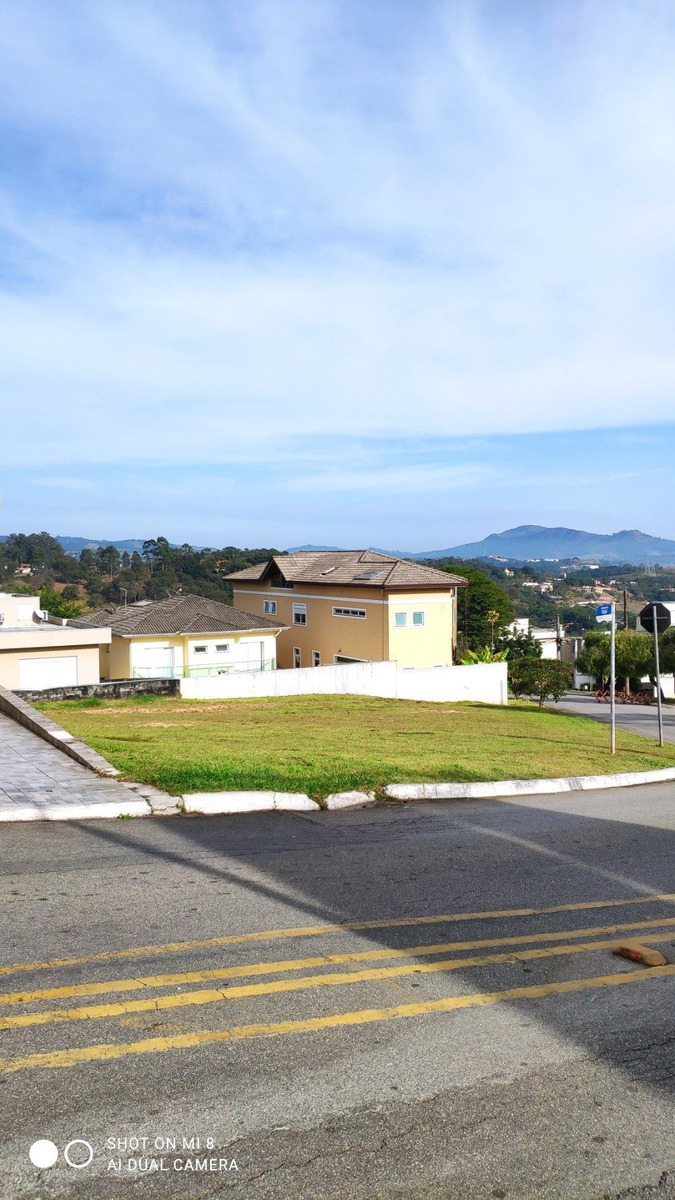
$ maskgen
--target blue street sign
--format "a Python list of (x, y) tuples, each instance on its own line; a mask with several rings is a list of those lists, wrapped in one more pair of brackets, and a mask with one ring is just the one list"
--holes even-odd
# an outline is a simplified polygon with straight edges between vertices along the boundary
[(595, 614), (597, 622), (609, 622), (613, 620), (614, 605), (612, 603), (597, 606)]

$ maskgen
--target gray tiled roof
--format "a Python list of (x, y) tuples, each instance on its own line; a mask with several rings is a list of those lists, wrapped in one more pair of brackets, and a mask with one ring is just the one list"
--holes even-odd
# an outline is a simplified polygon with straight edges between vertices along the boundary
[(167, 635), (223, 633), (253, 630), (278, 630), (286, 627), (278, 621), (246, 612), (216, 601), (195, 595), (180, 595), (157, 601), (141, 601), (119, 608), (107, 607), (69, 621), (71, 625), (79, 627), (110, 627), (117, 636)]
[(356, 586), (390, 590), (425, 589), (447, 590), (467, 583), (466, 579), (437, 569), (369, 550), (331, 552), (303, 551), (292, 554), (275, 556), (268, 562), (249, 567), (224, 577), (233, 581), (242, 580), (261, 581), (274, 565), (288, 582), (299, 583), (324, 584), (332, 586), (349, 584)]

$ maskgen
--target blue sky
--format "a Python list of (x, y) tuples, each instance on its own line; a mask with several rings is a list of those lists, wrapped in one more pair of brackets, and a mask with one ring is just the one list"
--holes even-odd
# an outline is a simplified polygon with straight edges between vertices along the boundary
[(631, 526), (674, 537), (675, 361), (671, 322), (675, 289), (675, 11), (669, 2), (420, 0), (247, 0), (132, 0), (4, 0), (0, 58), (0, 371), (2, 462), (0, 529), (121, 537), (157, 535), (209, 545), (369, 544), (416, 550), (454, 545), (518, 523), (563, 524), (605, 532)]

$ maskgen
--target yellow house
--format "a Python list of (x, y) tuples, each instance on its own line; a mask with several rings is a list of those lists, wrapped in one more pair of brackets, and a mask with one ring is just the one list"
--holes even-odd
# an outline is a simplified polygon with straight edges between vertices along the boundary
[(228, 674), (238, 671), (272, 670), (276, 668), (276, 640), (283, 624), (264, 615), (254, 615), (200, 596), (180, 595), (159, 601), (142, 600), (123, 607), (102, 609), (71, 622), (81, 628), (108, 627), (112, 632), (111, 645), (102, 647), (101, 679), (110, 679), (195, 677)]
[(250, 567), (227, 576), (232, 582), (234, 607), (278, 620), (285, 627), (278, 637), (278, 666), (284, 668), (368, 661), (395, 660), (401, 668), (452, 666), (456, 638), (457, 588), (467, 583), (463, 578), (409, 561), (367, 550), (330, 552), (306, 551), (272, 557), (268, 563)]

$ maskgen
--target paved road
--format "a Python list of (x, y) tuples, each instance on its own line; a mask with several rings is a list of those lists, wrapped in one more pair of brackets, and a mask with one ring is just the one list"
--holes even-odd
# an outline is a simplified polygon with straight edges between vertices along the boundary
[[(601, 1197), (675, 1197), (675, 966), (651, 971), (610, 954), (617, 937), (640, 931), (675, 961), (675, 788), (657, 787), (502, 802), (456, 802), (383, 807), (360, 812), (21, 825), (4, 827), (0, 890), (1, 1082), (0, 1195), (6, 1200), (109, 1200), (240, 1196), (250, 1200), (480, 1200), (589, 1200)], [(27, 1159), (36, 1139), (51, 1139), (60, 1151), (56, 1166), (39, 1171)], [(65, 1165), (62, 1150), (75, 1138), (90, 1142), (94, 1161), (82, 1169)], [(75, 1163), (89, 1151), (79, 1142), (68, 1152)], [(158, 1168), (138, 1178), (138, 1159)], [(183, 1148), (183, 1139), (200, 1138), (200, 1151)]]
[(132, 797), (128, 789), (113, 779), (102, 778), (6, 715), (0, 713), (0, 820), (13, 820), (17, 809), (33, 809), (38, 813), (48, 807), (88, 804), (127, 803)]
[[(617, 726), (629, 732), (652, 738), (658, 738), (658, 719), (656, 702), (650, 706), (626, 705), (619, 703), (616, 707)], [(576, 693), (564, 697), (559, 703), (552, 707), (576, 715), (585, 716), (609, 724), (610, 720), (610, 707), (608, 703), (598, 703), (592, 695)], [(664, 742), (675, 742), (675, 706), (663, 705)]]

